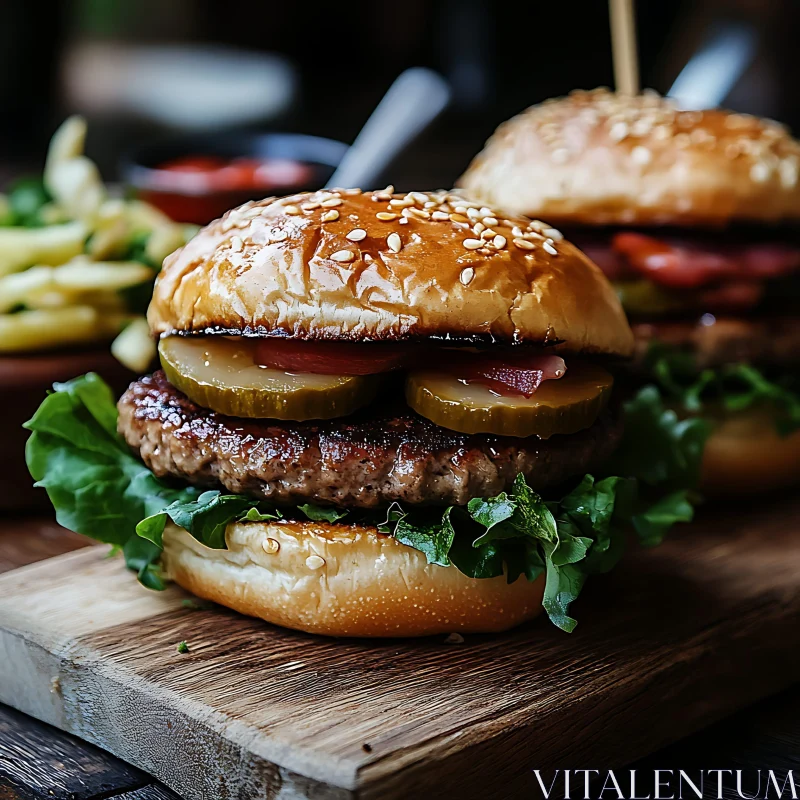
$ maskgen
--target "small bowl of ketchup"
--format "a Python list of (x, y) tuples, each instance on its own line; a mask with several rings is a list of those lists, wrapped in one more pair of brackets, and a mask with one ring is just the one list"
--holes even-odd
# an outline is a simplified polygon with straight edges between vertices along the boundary
[(301, 134), (230, 132), (187, 137), (139, 148), (122, 166), (123, 178), (139, 197), (159, 208), (176, 221), (204, 224), (221, 216), (224, 212), (249, 200), (319, 188), (325, 185), (346, 152), (348, 146), (339, 141)]

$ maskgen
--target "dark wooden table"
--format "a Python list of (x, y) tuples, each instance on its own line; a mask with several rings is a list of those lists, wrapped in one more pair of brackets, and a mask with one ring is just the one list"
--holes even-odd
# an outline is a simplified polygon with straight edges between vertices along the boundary
[[(6, 707), (0, 705), (0, 800), (51, 798), (66, 800), (166, 800), (178, 797), (146, 774), (95, 747)], [(798, 686), (747, 709), (714, 726), (685, 739), (631, 766), (644, 772), (656, 769), (741, 769), (754, 775), (756, 769), (800, 770), (800, 690)], [(84, 537), (67, 532), (49, 520), (25, 520), (30, 534), (20, 538), (20, 520), (7, 519), (0, 522), (0, 572), (82, 547), (89, 543)], [(716, 797), (716, 786), (707, 783), (706, 797)], [(735, 791), (722, 796), (737, 797)], [(795, 631), (786, 631), (787, 636), (796, 635)]]

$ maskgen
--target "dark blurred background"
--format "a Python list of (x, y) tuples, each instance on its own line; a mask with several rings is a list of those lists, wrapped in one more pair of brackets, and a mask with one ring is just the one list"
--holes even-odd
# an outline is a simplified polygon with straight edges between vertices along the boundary
[[(419, 0), (282, 3), (223, 0), (3, 0), (0, 5), (0, 180), (40, 167), (49, 137), (63, 116), (78, 111), (90, 122), (89, 155), (97, 160), (106, 178), (114, 180), (121, 155), (137, 144), (163, 135), (237, 126), (307, 132), (350, 142), (391, 81), (407, 66), (424, 65), (440, 71), (452, 84), (455, 99), (450, 109), (388, 173), (399, 188), (449, 186), (499, 122), (543, 98), (613, 83), (607, 3), (602, 0), (554, 2), (493, 2), (489, 0)], [(636, 6), (642, 84), (666, 93), (692, 56), (722, 44), (722, 50), (692, 78), (692, 91), (706, 91), (704, 80), (733, 109), (776, 117), (794, 127), (800, 125), (798, 82), (800, 6), (795, 0), (641, 1)]]

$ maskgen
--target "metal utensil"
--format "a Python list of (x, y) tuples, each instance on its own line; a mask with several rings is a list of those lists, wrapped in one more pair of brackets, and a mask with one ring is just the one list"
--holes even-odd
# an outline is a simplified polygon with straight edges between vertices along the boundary
[(425, 68), (412, 68), (402, 73), (393, 83), (378, 105), (345, 155), (330, 181), (328, 186), (345, 188), (360, 187), (371, 187), (388, 164), (441, 113), (448, 103), (451, 95), (449, 84), (437, 73)]

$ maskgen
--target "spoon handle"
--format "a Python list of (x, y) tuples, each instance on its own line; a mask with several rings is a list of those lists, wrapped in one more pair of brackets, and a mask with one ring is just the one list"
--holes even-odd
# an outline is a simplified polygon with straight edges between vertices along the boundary
[(446, 81), (437, 73), (429, 69), (417, 67), (406, 70), (396, 79), (380, 102), (345, 155), (329, 183), (331, 187), (346, 188), (360, 187), (373, 188), (374, 182), (389, 163), (423, 130), (438, 116), (450, 100), (450, 88)]

